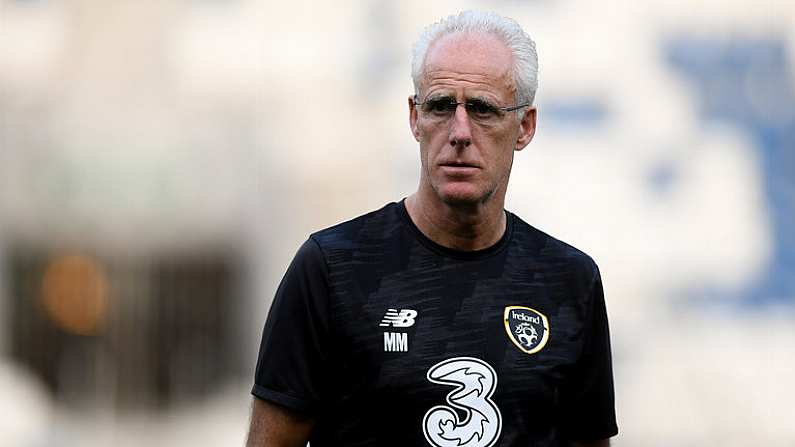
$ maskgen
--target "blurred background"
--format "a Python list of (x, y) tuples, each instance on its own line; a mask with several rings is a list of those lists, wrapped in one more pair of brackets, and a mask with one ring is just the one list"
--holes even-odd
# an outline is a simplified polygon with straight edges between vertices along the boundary
[(0, 415), (0, 443), (5, 446), (243, 445), (248, 420), (249, 394), (261, 329), (276, 285), (297, 247), (313, 231), (410, 195), (418, 180), (417, 147), (408, 129), (409, 48), (423, 26), (462, 9), (483, 7), (517, 19), (538, 43), (540, 61), (539, 126), (535, 141), (516, 157), (507, 207), (530, 223), (590, 253), (601, 266), (611, 320), (620, 433), (616, 446), (795, 446), (795, 158), (795, 4), (790, 0), (646, 0), (599, 2), (582, 0), (397, 2), (365, 0), (343, 2), (219, 0), (104, 1), (0, 0)]

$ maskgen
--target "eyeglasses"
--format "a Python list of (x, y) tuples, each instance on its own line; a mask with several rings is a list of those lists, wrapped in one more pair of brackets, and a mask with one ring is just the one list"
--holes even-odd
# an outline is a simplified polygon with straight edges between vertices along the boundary
[(414, 95), (413, 101), (416, 106), (420, 106), (420, 110), (426, 115), (432, 119), (440, 121), (445, 121), (450, 119), (455, 113), (459, 105), (463, 105), (470, 119), (476, 122), (484, 124), (494, 124), (500, 122), (506, 113), (530, 106), (530, 102), (507, 107), (500, 107), (492, 104), (484, 99), (476, 98), (468, 99), (464, 102), (458, 102), (453, 96), (447, 96), (427, 98), (423, 103), (419, 101), (417, 95)]

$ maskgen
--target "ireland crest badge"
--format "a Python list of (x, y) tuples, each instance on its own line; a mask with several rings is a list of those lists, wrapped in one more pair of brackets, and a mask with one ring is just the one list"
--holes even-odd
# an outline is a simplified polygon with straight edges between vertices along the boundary
[(547, 317), (541, 313), (531, 308), (522, 306), (507, 306), (504, 312), (504, 323), (505, 329), (510, 340), (522, 351), (528, 354), (533, 354), (538, 352), (543, 349), (547, 342), (549, 337), (549, 323)]

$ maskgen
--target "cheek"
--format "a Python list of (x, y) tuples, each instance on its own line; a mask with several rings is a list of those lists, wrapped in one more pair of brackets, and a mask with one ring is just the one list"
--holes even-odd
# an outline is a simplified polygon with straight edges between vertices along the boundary
[(505, 127), (492, 129), (488, 136), (493, 144), (500, 148), (509, 148), (512, 152), (515, 147), (517, 140), (519, 137), (519, 132), (518, 125), (506, 125)]
[(491, 160), (490, 166), (492, 167), (494, 175), (501, 176), (501, 173), (507, 173), (511, 168), (513, 159), (515, 143), (515, 139), (510, 132), (501, 131), (495, 131), (484, 134), (480, 141), (476, 141), (477, 147), (483, 148), (489, 152), (482, 155)]
[(420, 158), (421, 166), (425, 171), (432, 163), (432, 159), (433, 157), (429, 142), (424, 139), (420, 139), (419, 145), (420, 153)]
[(447, 142), (446, 135), (443, 130), (437, 127), (428, 126), (419, 128), (419, 139), (422, 152), (432, 157), (440, 151)]

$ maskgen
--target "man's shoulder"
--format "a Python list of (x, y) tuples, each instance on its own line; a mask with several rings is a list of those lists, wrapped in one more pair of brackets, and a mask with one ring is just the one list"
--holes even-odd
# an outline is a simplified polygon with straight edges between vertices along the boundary
[(396, 202), (391, 202), (378, 209), (326, 228), (314, 232), (310, 236), (322, 249), (352, 249), (369, 240), (377, 240), (386, 238), (402, 225), (401, 204)]
[(533, 251), (539, 260), (566, 265), (582, 269), (586, 272), (595, 273), (598, 269), (597, 264), (591, 256), (582, 250), (547, 233), (529, 224), (514, 214), (514, 240), (527, 249)]

